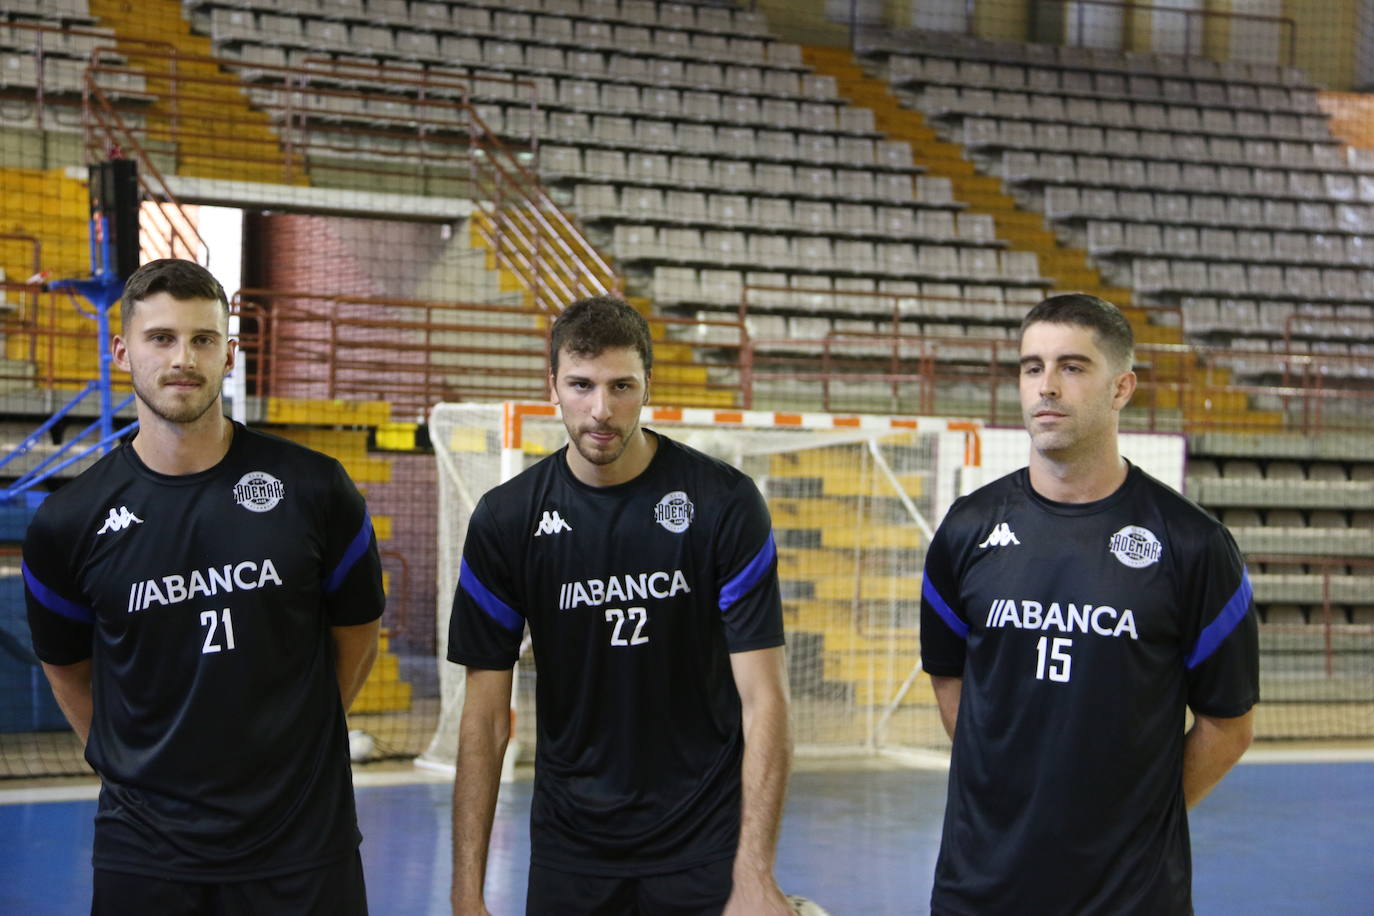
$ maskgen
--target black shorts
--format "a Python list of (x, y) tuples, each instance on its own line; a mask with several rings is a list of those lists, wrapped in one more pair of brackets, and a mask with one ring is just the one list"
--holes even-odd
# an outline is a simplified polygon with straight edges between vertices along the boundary
[(329, 865), (269, 878), (213, 883), (163, 879), (130, 873), (95, 869), (91, 916), (291, 916), (367, 916), (368, 910), (360, 853), (356, 852)]
[(719, 916), (728, 900), (732, 887), (733, 857), (690, 869), (661, 875), (623, 877), (576, 874), (530, 864), (526, 911), (527, 916), (676, 916)]

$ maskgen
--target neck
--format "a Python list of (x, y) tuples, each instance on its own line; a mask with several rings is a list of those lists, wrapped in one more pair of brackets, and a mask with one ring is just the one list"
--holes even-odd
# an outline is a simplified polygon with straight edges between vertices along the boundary
[(1037, 493), (1053, 501), (1067, 503), (1086, 503), (1105, 498), (1117, 490), (1125, 481), (1129, 468), (1118, 452), (1114, 441), (1108, 450), (1088, 455), (1079, 454), (1071, 456), (1043, 453), (1032, 448), (1029, 470), (1031, 486)]
[(197, 473), (213, 467), (221, 461), (229, 449), (233, 433), (232, 423), (221, 412), (221, 403), (217, 401), (202, 417), (190, 423), (175, 423), (167, 421), (145, 408), (140, 401), (138, 410), (140, 425), (132, 446), (145, 466), (158, 473), (175, 476)]
[(571, 445), (566, 452), (568, 465), (577, 479), (590, 486), (603, 487), (624, 483), (642, 474), (648, 467), (657, 449), (657, 437), (649, 434), (642, 428), (637, 428), (622, 454), (612, 464), (600, 465), (588, 461)]

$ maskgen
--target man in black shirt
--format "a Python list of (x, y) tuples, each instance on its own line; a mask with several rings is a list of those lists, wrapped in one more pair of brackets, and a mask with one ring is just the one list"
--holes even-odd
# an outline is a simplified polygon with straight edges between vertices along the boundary
[(141, 266), (126, 283), (121, 331), (112, 342), (114, 361), (132, 376), (139, 420), (138, 433), (42, 502), (25, 539), (23, 569), (34, 646), (61, 707), (85, 745), (86, 758), (102, 780), (94, 840), (93, 914), (241, 915), (366, 914), (344, 713), (366, 678), (376, 654), (383, 599), (376, 541), (363, 500), (336, 460), (231, 422), (222, 414), (221, 381), (234, 364), (235, 344), (227, 335), (228, 302), (215, 278), (194, 262), (164, 259)]
[(512, 672), (526, 623), (532, 636), (537, 671), (536, 770), (531, 816), (530, 913), (789, 913), (772, 872), (790, 755), (780, 596), (770, 516), (758, 490), (743, 473), (638, 424), (652, 369), (650, 335), (645, 319), (620, 300), (601, 296), (572, 304), (553, 325), (550, 380), (571, 444), (483, 496), (469, 523), (450, 625), (449, 660), (468, 666), (454, 796), (454, 913), (485, 913), (483, 882), (501, 762), (509, 736)]
[[(1031, 449), (1029, 466), (955, 501), (926, 554), (921, 621), (922, 661), (932, 680), (943, 723), (954, 742), (944, 829), (931, 901), (934, 914), (1187, 914), (1191, 909), (1191, 863), (1186, 813), (1224, 776), (1251, 741), (1253, 704), (1258, 700), (1257, 630), (1248, 573), (1228, 531), (1198, 507), (1124, 460), (1118, 452), (1118, 419), (1135, 388), (1131, 326), (1114, 306), (1094, 296), (1054, 296), (1033, 308), (1022, 324), (1020, 393)], [(1185, 736), (1185, 707), (1196, 720)]]

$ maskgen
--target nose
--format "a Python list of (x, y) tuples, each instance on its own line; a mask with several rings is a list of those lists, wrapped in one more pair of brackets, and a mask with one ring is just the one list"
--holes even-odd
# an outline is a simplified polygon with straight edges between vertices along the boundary
[(592, 417), (599, 422), (609, 418), (611, 415), (610, 402), (610, 396), (608, 390), (602, 386), (595, 389), (592, 398)]
[(173, 358), (173, 367), (178, 368), (193, 368), (196, 362), (195, 349), (190, 340), (181, 340), (174, 349)]
[(1057, 396), (1059, 388), (1059, 378), (1055, 371), (1048, 369), (1042, 373), (1040, 381), (1040, 393), (1042, 397), (1053, 399)]

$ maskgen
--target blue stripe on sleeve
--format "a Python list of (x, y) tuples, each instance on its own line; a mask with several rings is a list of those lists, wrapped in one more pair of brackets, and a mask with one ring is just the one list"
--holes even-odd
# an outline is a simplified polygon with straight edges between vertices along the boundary
[(928, 576), (923, 575), (922, 596), (927, 600), (953, 632), (961, 639), (967, 639), (969, 632), (969, 626), (962, 620), (958, 616), (936, 590)]
[(771, 528), (767, 540), (754, 557), (740, 572), (722, 586), (719, 595), (718, 604), (722, 614), (726, 611), (744, 595), (754, 588), (767, 573), (776, 556), (776, 547), (773, 533)]
[(60, 615), (84, 623), (93, 623), (95, 618), (93, 610), (70, 600), (55, 592), (40, 581), (25, 562), (21, 561), (21, 573), (31, 593), (43, 606)]
[(335, 570), (328, 576), (324, 583), (324, 594), (331, 594), (339, 588), (348, 574), (356, 563), (363, 557), (371, 543), (372, 535), (372, 525), (369, 513), (365, 510), (364, 516), (360, 530), (349, 545)]
[(469, 566), (464, 557), (460, 565), (459, 587), (471, 596), (483, 612), (508, 630), (517, 631), (523, 628), (524, 618), (487, 588), (479, 579)]
[(1242, 567), (1242, 580), (1236, 591), (1217, 616), (1201, 633), (1192, 651), (1185, 660), (1186, 669), (1191, 670), (1211, 656), (1226, 638), (1244, 618), (1249, 608), (1253, 593), (1247, 567)]

